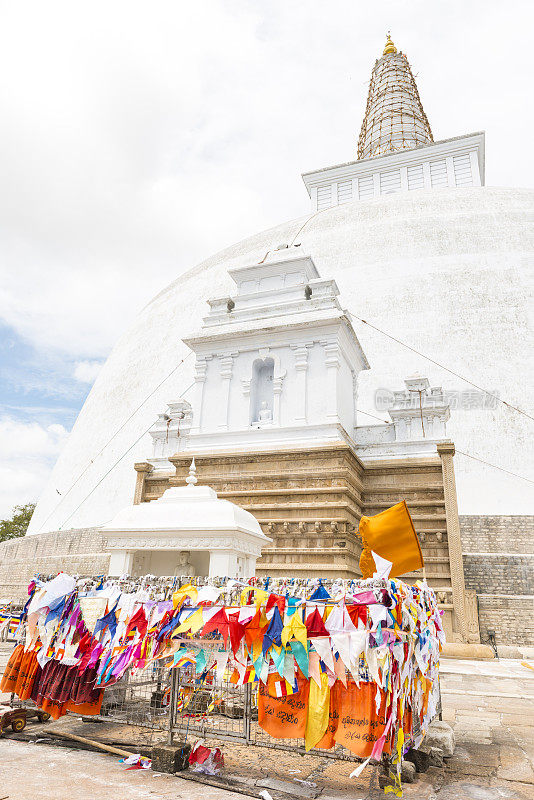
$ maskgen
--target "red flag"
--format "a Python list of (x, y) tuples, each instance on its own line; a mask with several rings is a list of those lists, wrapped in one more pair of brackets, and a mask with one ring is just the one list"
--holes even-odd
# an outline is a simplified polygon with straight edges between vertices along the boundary
[(229, 614), (228, 616), (230, 640), (234, 657), (245, 634), (245, 627), (239, 622), (236, 614)]
[(366, 625), (367, 619), (367, 608), (365, 605), (353, 604), (346, 606), (349, 616), (354, 625), (358, 628), (358, 621), (360, 618), (364, 625)]
[(306, 626), (309, 638), (313, 637), (328, 636), (330, 635), (325, 626), (322, 617), (317, 608), (314, 611), (306, 620)]
[(212, 631), (218, 631), (223, 637), (225, 646), (227, 648), (229, 632), (229, 622), (224, 608), (221, 608), (203, 627), (201, 632), (203, 636)]
[(282, 619), (285, 611), (286, 601), (286, 597), (276, 595), (272, 593), (269, 596), (265, 609), (266, 612), (270, 611), (275, 605), (277, 605), (281, 615)]
[(131, 618), (127, 626), (125, 637), (126, 639), (130, 632), (136, 628), (141, 637), (144, 637), (147, 631), (148, 627), (148, 622), (142, 605), (134, 614)]

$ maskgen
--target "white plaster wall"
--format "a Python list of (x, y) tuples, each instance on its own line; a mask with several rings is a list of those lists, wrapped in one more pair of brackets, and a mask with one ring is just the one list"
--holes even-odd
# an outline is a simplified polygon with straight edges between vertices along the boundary
[[(309, 220), (296, 239), (313, 258), (322, 276), (337, 279), (343, 305), (483, 386), (498, 391), (504, 399), (528, 410), (534, 408), (532, 330), (530, 324), (533, 282), (533, 190), (482, 187), (400, 193), (363, 202), (355, 201), (318, 213)], [(89, 395), (32, 518), (30, 532), (98, 525), (110, 520), (119, 509), (131, 502), (135, 481), (134, 463), (151, 455), (150, 436), (141, 437), (168, 403), (175, 401), (192, 382), (194, 358), (190, 357), (111, 440), (107, 442), (146, 396), (188, 351), (179, 338), (200, 326), (206, 298), (236, 291), (226, 269), (261, 260), (268, 249), (293, 239), (306, 217), (258, 234), (210, 258), (181, 277), (150, 302), (115, 347)], [(532, 422), (499, 405), (493, 410), (454, 410), (447, 428), (458, 448), (534, 479)], [(371, 365), (371, 371), (360, 373), (358, 408), (377, 413), (372, 400), (376, 387), (403, 388), (403, 379), (417, 370), (448, 389), (469, 390), (465, 384), (357, 322), (354, 326)], [(461, 514), (530, 514), (534, 512), (532, 485), (459, 456), (455, 458)], [(370, 420), (360, 414), (361, 425)]]

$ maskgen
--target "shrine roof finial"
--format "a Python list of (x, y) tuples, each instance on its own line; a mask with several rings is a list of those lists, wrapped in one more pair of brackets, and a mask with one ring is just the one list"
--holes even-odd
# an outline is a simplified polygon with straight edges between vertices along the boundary
[(196, 485), (198, 481), (196, 475), (196, 471), (195, 460), (193, 457), (190, 467), (188, 476), (186, 479), (186, 483), (189, 485)]

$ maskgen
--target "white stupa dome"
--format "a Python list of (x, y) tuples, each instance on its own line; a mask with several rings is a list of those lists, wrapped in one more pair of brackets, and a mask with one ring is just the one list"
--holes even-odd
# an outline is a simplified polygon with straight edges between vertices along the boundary
[[(180, 398), (193, 381), (194, 357), (189, 358), (164, 380), (189, 352), (181, 338), (200, 327), (207, 299), (233, 291), (228, 269), (256, 263), (282, 243), (302, 245), (302, 250), (311, 255), (322, 276), (337, 280), (342, 306), (526, 412), (533, 408), (533, 349), (527, 326), (531, 312), (534, 192), (530, 190), (480, 187), (403, 191), (367, 201), (352, 201), (256, 234), (224, 250), (179, 277), (146, 306), (112, 351), (81, 411), (32, 518), (29, 533), (103, 525), (132, 500), (136, 475), (132, 465), (150, 455), (149, 427), (166, 406)], [(375, 409), (374, 396), (377, 389), (401, 389), (405, 377), (417, 371), (454, 393), (448, 433), (458, 450), (533, 479), (532, 421), (496, 401), (478, 409), (479, 399), (474, 388), (356, 320), (354, 325), (372, 369), (359, 375), (358, 408), (385, 418), (386, 412)], [(534, 514), (534, 495), (531, 484), (458, 454), (455, 459), (460, 514)], [(359, 416), (359, 425), (373, 423), (371, 417)], [(145, 403), (145, 397), (161, 383)]]

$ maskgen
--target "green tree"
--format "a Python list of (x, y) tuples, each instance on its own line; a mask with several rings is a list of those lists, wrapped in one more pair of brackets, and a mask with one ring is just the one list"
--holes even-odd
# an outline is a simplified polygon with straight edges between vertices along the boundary
[(12, 513), (12, 517), (9, 519), (0, 520), (0, 541), (4, 541), (10, 539), (24, 536), (27, 530), (28, 526), (36, 505), (35, 503), (26, 503), (28, 504), (15, 506)]

